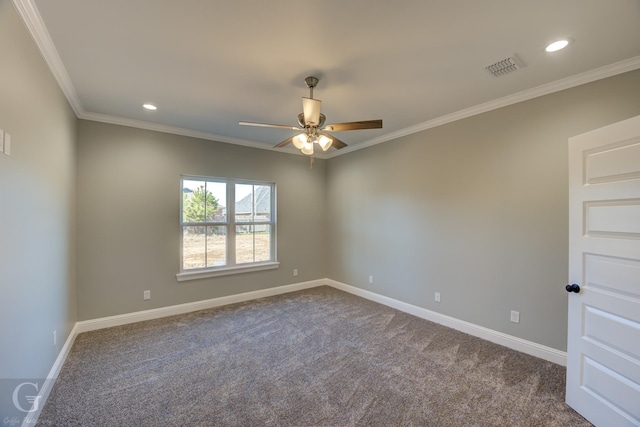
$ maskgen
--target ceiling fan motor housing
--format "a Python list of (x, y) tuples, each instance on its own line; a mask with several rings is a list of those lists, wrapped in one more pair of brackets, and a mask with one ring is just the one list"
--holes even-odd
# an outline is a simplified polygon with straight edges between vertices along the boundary
[[(298, 123), (301, 128), (306, 128), (310, 126), (306, 125), (305, 124), (304, 113), (300, 113), (299, 115), (298, 113), (297, 119)], [(324, 124), (326, 120), (326, 116), (324, 114), (320, 113), (318, 125), (313, 127), (321, 128)]]

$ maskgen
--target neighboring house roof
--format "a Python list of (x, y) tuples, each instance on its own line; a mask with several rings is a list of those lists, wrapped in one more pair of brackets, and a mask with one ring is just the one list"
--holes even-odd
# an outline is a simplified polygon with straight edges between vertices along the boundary
[[(270, 192), (271, 188), (267, 186), (254, 186), (254, 191), (253, 195), (255, 198), (255, 214), (270, 212)], [(252, 194), (249, 194), (239, 201), (236, 202), (236, 213), (248, 213), (252, 212)]]

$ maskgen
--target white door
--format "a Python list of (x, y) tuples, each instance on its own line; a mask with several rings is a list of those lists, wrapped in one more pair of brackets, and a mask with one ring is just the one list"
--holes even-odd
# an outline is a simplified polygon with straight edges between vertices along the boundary
[[(569, 211), (570, 227), (569, 278), (567, 374), (566, 402), (596, 426), (640, 426), (640, 116), (614, 124), (569, 139)], [(577, 284), (581, 290), (571, 289), (571, 284)]]

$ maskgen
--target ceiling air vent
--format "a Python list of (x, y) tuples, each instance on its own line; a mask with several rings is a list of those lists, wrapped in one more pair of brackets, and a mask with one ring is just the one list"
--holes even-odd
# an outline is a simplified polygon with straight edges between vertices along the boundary
[(510, 57), (503, 59), (485, 67), (486, 70), (496, 77), (499, 77), (504, 75), (518, 70), (523, 68), (523, 63), (515, 54)]

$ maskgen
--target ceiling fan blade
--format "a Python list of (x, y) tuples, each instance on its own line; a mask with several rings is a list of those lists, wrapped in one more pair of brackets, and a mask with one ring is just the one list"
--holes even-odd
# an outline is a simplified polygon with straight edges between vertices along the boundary
[(293, 140), (297, 135), (295, 136), (293, 136), (275, 145), (274, 144), (274, 148), (280, 148), (285, 146), (292, 142)]
[(316, 99), (308, 98), (304, 97), (302, 98), (304, 119), (307, 126), (318, 126), (320, 122), (320, 117), (321, 101)]
[(330, 145), (337, 149), (341, 149), (342, 148), (347, 147), (347, 144), (342, 141), (334, 136), (327, 133), (318, 133), (319, 136), (324, 136), (333, 140), (332, 144)]
[(286, 125), (273, 124), (261, 123), (251, 122), (241, 121), (240, 120), (239, 125), (248, 126), (263, 127), (278, 128), (296, 130), (300, 130), (300, 128), (298, 127)]
[(382, 119), (378, 120), (359, 121), (351, 122), (333, 124), (330, 124), (323, 127), (322, 130), (327, 131), (339, 131), (356, 130), (373, 129), (377, 129), (382, 128)]

